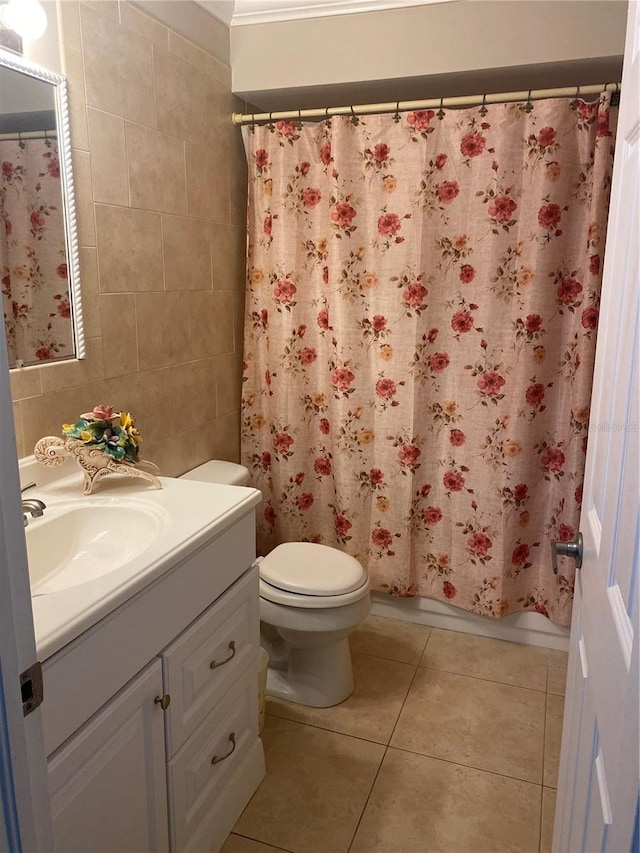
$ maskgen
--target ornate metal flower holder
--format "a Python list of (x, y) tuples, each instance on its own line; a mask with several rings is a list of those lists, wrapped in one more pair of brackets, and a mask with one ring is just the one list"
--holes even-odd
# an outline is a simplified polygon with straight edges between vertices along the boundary
[(118, 462), (107, 455), (99, 448), (88, 446), (78, 439), (67, 437), (46, 436), (38, 441), (34, 449), (34, 454), (37, 461), (49, 467), (55, 467), (61, 464), (69, 457), (74, 457), (83, 470), (84, 476), (84, 484), (83, 493), (88, 495), (92, 493), (98, 481), (111, 474), (118, 474), (146, 480), (152, 483), (156, 489), (162, 489), (162, 484), (158, 478), (159, 470), (155, 464), (142, 460), (135, 464), (127, 462)]

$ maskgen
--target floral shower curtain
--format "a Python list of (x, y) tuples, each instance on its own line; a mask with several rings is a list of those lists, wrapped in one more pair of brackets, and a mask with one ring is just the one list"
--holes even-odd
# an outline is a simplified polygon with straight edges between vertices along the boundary
[(0, 140), (0, 274), (3, 309), (10, 365), (35, 363), (53, 358), (73, 356), (73, 345), (67, 275), (67, 264), (59, 161), (56, 139), (33, 138), (25, 140)]
[(579, 519), (616, 112), (605, 93), (597, 103), (557, 99), (468, 110), (424, 111), (362, 117), (336, 117), (315, 125), (284, 122), (252, 128), (248, 135), (249, 187), (249, 238), (242, 437), (242, 456), (264, 496), (258, 543), (263, 553), (282, 541), (309, 540), (342, 548), (362, 561), (376, 590), (399, 596), (427, 596), (493, 617), (531, 608), (566, 626), (571, 616), (573, 566), (565, 560), (558, 577), (552, 573), (549, 542), (573, 539)]

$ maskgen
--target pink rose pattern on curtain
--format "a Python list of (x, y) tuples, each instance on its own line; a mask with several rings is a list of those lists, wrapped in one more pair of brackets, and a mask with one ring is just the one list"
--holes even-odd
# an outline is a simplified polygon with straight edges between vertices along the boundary
[(373, 588), (397, 596), (428, 596), (495, 618), (526, 609), (539, 611), (560, 625), (570, 624), (574, 570), (566, 559), (558, 577), (552, 574), (549, 542), (573, 539), (579, 519), (616, 112), (604, 93), (598, 104), (558, 99), (469, 110), (335, 118), (312, 126), (282, 121), (249, 132), (249, 239), (241, 457), (265, 495), (257, 532), (262, 553), (283, 541), (308, 540), (336, 546), (356, 556), (369, 572)]
[(26, 140), (0, 140), (0, 274), (4, 318), (10, 364), (22, 363), (29, 364), (44, 360), (71, 356), (73, 351), (63, 213), (61, 206), (61, 191), (60, 170), (56, 140), (35, 138)]

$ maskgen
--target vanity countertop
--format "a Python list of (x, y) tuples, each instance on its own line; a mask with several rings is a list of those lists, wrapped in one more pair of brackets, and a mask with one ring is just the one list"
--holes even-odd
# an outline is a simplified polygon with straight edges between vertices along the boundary
[[(253, 488), (220, 485), (170, 478), (160, 478), (164, 488), (158, 490), (140, 481), (116, 477), (104, 480), (93, 495), (82, 495), (82, 473), (67, 466), (62, 476), (52, 477), (51, 469), (45, 470), (28, 460), (20, 464), (22, 485), (35, 480), (39, 485), (28, 490), (23, 496), (43, 500), (47, 507), (42, 518), (28, 519), (31, 530), (63, 513), (66, 507), (92, 508), (108, 517), (108, 506), (140, 507), (157, 519), (158, 532), (140, 553), (124, 564), (97, 577), (62, 589), (40, 593), (35, 590), (32, 601), (36, 645), (39, 660), (44, 661), (98, 622), (225, 531), (261, 501), (261, 493)], [(105, 533), (104, 537), (118, 539), (117, 525)]]

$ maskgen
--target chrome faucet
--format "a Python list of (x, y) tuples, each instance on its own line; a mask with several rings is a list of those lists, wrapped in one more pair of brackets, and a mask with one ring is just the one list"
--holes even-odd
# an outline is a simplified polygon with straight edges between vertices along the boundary
[(37, 499), (32, 498), (30, 499), (22, 499), (22, 506), (24, 526), (27, 526), (28, 523), (27, 512), (33, 517), (41, 517), (44, 513), (46, 506), (44, 502)]

